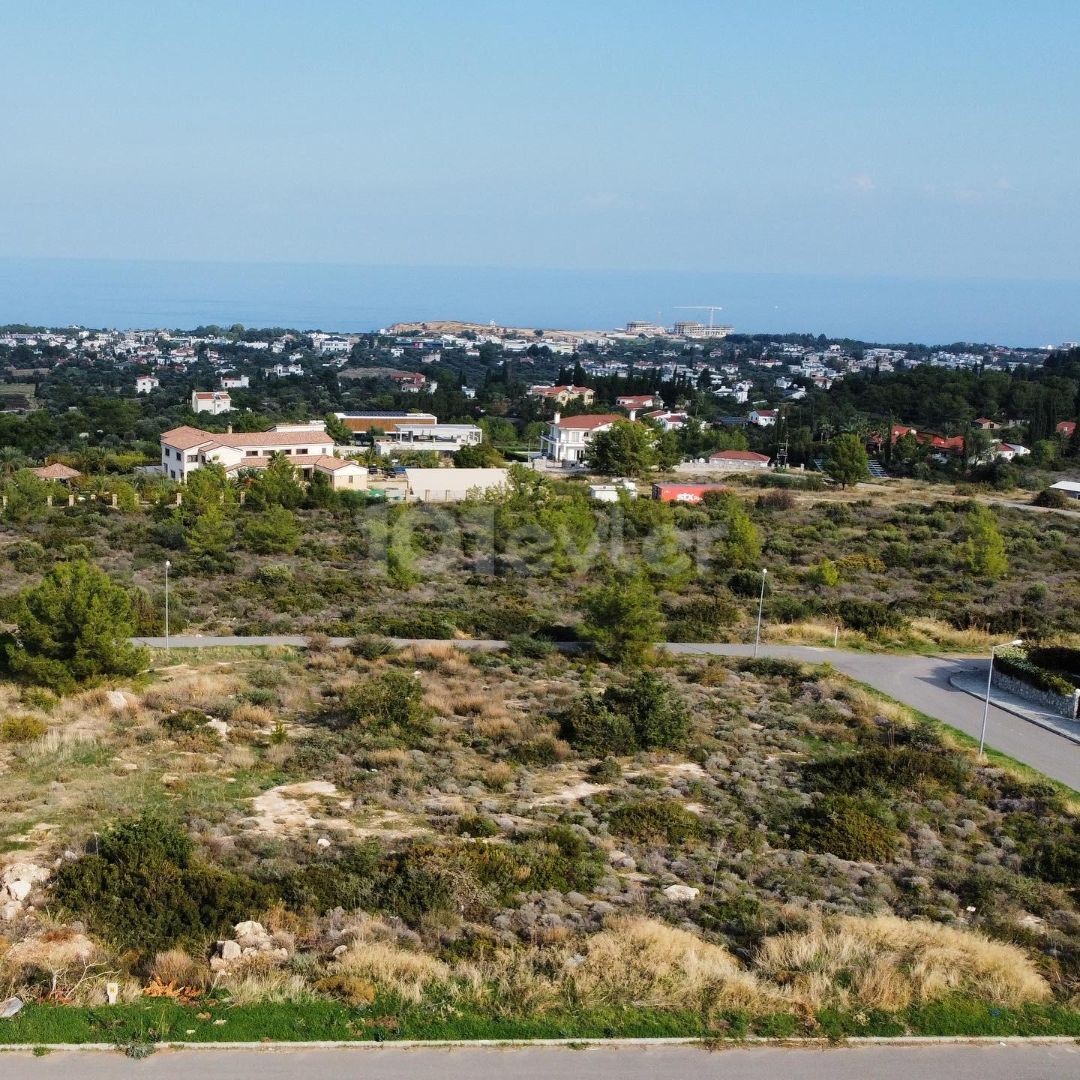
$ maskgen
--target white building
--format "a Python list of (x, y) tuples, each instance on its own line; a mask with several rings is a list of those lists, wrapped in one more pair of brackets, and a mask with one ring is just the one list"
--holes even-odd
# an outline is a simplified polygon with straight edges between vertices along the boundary
[(590, 495), (593, 500), (601, 502), (612, 503), (618, 502), (622, 492), (632, 499), (637, 497), (637, 485), (632, 479), (622, 478), (607, 484), (593, 484), (589, 486)]
[(160, 384), (159, 379), (154, 376), (143, 375), (136, 378), (135, 385), (135, 392), (138, 394), (147, 394), (158, 388)]
[(432, 450), (442, 453), (452, 453), (466, 446), (480, 445), (484, 434), (478, 426), (470, 424), (420, 424), (398, 423), (386, 436), (375, 440), (375, 445), (381, 453), (388, 454), (397, 449), (420, 450)]
[(231, 397), (227, 391), (196, 391), (192, 391), (191, 404), (192, 411), (196, 413), (208, 413), (212, 415), (218, 415), (232, 410)]
[(589, 443), (596, 433), (609, 430), (616, 421), (627, 419), (617, 414), (589, 414), (562, 418), (557, 412), (545, 435), (541, 436), (541, 454), (551, 460), (567, 464), (576, 464), (582, 461), (586, 454)]
[(209, 463), (221, 463), (228, 471), (265, 467), (273, 453), (283, 454), (300, 469), (309, 469), (312, 460), (332, 454), (335, 440), (323, 430), (309, 428), (304, 431), (289, 431), (272, 428), (267, 432), (247, 433), (213, 433), (187, 425), (163, 433), (160, 437), (162, 471), (171, 479), (183, 482), (192, 472)]
[(245, 375), (226, 375), (221, 378), (221, 387), (223, 390), (240, 389), (245, 389), (249, 387), (250, 383), (249, 376)]
[(776, 425), (778, 414), (777, 410), (755, 410), (750, 412), (749, 417), (750, 423), (760, 427), (769, 427)]

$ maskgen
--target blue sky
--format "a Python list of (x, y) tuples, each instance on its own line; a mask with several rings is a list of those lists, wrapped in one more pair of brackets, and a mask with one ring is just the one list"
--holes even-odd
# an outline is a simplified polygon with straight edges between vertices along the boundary
[(0, 71), (0, 255), (627, 269), (1080, 280), (1080, 5), (1068, 0), (899, 2), (667, 0), (455, 0), (304, 0), (0, 2), (6, 45)]

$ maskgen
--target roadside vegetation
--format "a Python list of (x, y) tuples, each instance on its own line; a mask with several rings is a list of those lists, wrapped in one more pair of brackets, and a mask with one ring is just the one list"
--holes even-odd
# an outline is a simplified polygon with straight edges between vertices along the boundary
[[(826, 671), (773, 660), (654, 660), (648, 672), (555, 654), (465, 654), (447, 646), (396, 651), (370, 637), (347, 649), (220, 651), (178, 663), (159, 653), (147, 674), (60, 697), (27, 684), (0, 683), (3, 740), (6, 915), (0, 990), (30, 1003), (0, 1034), (18, 1042), (69, 1038), (134, 1044), (172, 1039), (596, 1036), (608, 1034), (802, 1034), (1079, 1032), (1080, 924), (1075, 806), (1055, 788), (979, 761), (936, 728)], [(114, 983), (119, 1004), (105, 1006), (106, 983)]]

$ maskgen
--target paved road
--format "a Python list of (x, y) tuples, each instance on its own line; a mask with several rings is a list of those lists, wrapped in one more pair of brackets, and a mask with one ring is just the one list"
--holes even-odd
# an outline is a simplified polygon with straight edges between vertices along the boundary
[(1080, 1049), (1072, 1045), (883, 1046), (828, 1049), (736, 1048), (712, 1052), (695, 1047), (673, 1046), (574, 1049), (553, 1047), (420, 1049), (371, 1048), (280, 1050), (163, 1050), (137, 1063), (114, 1052), (56, 1052), (37, 1059), (26, 1053), (0, 1053), (0, 1080), (70, 1080), (107, 1080), (128, 1075), (163, 1080), (186, 1080), (207, 1075), (235, 1080), (296, 1080), (297, 1076), (327, 1080), (545, 1080), (656, 1080), (838, 1080), (911, 1080), (912, 1076), (958, 1080), (1052, 1080), (1080, 1074)]
[[(761, 655), (813, 663), (831, 663), (837, 670), (978, 739), (984, 706), (979, 700), (951, 686), (948, 678), (959, 670), (975, 668), (985, 675), (987, 661), (963, 657), (950, 658), (895, 654), (875, 654), (806, 646), (767, 645), (761, 647)], [(1080, 747), (1005, 710), (992, 706), (989, 713), (987, 744), (1080, 792)], [(303, 646), (307, 640), (302, 636), (220, 637), (186, 636), (171, 637), (173, 649), (242, 646)], [(663, 646), (675, 654), (747, 656), (753, 653), (752, 645), (668, 643)], [(396, 645), (452, 644), (465, 649), (492, 650), (505, 647), (505, 642), (492, 640), (416, 641), (392, 639)], [(158, 648), (164, 647), (164, 638), (141, 638), (136, 641)], [(330, 645), (345, 646), (353, 639), (333, 638)]]

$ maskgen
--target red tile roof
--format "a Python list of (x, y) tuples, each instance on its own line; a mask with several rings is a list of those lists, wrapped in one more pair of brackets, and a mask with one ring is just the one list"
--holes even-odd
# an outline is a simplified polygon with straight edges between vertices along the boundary
[(592, 430), (609, 425), (619, 420), (626, 420), (624, 416), (617, 414), (585, 414), (561, 419), (554, 425), (562, 429)]

